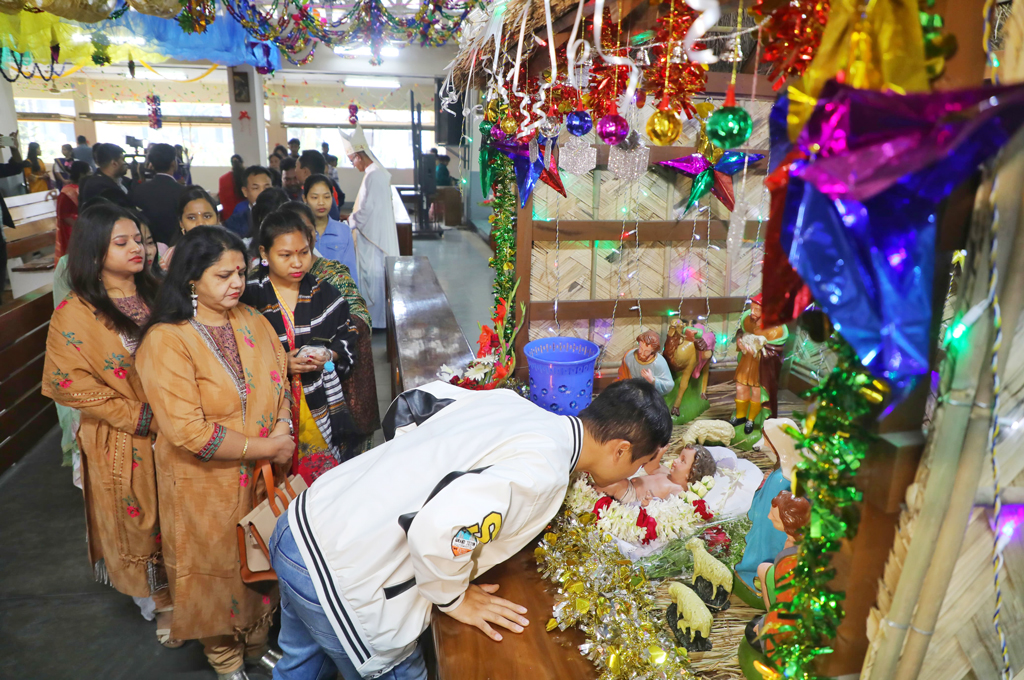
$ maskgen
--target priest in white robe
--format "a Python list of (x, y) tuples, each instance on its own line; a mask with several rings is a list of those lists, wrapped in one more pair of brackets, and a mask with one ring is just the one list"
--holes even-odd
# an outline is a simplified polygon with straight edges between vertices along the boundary
[(341, 135), (346, 154), (355, 168), (364, 174), (348, 223), (351, 228), (356, 250), (359, 290), (366, 302), (375, 329), (386, 328), (385, 288), (385, 257), (399, 255), (398, 237), (392, 202), (391, 187), (391, 175), (383, 168), (370, 149), (361, 126), (357, 126), (352, 135)]

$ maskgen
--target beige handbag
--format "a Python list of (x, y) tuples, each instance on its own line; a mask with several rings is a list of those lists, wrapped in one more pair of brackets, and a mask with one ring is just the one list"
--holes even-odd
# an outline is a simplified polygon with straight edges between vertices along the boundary
[(290, 502), (308, 488), (303, 478), (298, 475), (287, 476), (280, 486), (275, 485), (273, 469), (269, 461), (261, 460), (257, 465), (252, 486), (254, 504), (258, 477), (263, 475), (268, 497), (238, 522), (237, 529), (241, 577), (244, 583), (254, 583), (277, 580), (277, 576), (270, 564), (268, 544), (280, 515), (287, 509)]

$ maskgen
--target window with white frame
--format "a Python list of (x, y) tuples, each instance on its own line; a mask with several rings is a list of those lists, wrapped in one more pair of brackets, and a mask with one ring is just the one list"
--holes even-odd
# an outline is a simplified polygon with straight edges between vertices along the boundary
[[(33, 114), (57, 114), (74, 116), (75, 112), (74, 102), (70, 99), (46, 98), (28, 98), (16, 97), (15, 102), (15, 110), (17, 114), (20, 145), (23, 154), (27, 153), (29, 143), (37, 141), (40, 145), (40, 157), (49, 171), (57, 158), (62, 157), (61, 148), (64, 143), (75, 144), (74, 124), (70, 121), (48, 120), (33, 118)], [(0, 131), (0, 134), (8, 135), (9, 131)]]
[(165, 123), (161, 129), (151, 129), (147, 123), (123, 122), (96, 122), (97, 141), (115, 143), (125, 149), (126, 153), (132, 153), (132, 149), (125, 143), (128, 136), (134, 137), (142, 142), (142, 153), (150, 143), (179, 144), (186, 148), (192, 157), (192, 166), (228, 166), (234, 150), (232, 130), (230, 125), (205, 124)]

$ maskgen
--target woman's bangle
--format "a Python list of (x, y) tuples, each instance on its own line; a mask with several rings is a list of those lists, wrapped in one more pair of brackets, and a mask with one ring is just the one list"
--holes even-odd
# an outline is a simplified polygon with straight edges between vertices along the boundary
[(249, 438), (245, 436), (245, 440), (243, 448), (240, 459), (244, 461), (247, 453), (247, 451), (249, 444)]

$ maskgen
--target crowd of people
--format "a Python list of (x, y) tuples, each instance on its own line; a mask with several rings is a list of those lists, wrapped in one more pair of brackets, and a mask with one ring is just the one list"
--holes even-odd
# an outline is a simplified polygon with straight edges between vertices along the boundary
[[(500, 642), (499, 627), (520, 634), (529, 623), (526, 608), (495, 595), (498, 585), (471, 585), (471, 579), (522, 550), (558, 511), (573, 471), (590, 474), (597, 483), (612, 485), (663, 454), (673, 428), (667, 406), (646, 380), (624, 380), (604, 390), (578, 418), (551, 414), (508, 390), (473, 392), (439, 381), (402, 394), (382, 418), (378, 408), (371, 348), (372, 329), (385, 327), (384, 258), (398, 253), (389, 174), (377, 161), (358, 127), (344, 142), (347, 157), (364, 176), (350, 215), (341, 213), (344, 200), (324, 153), (292, 145), (275, 151), (268, 166), (247, 166), (237, 157), (221, 182), (219, 204), (204, 188), (175, 180), (180, 156), (170, 145), (154, 144), (144, 156), (149, 178), (114, 144), (98, 144), (68, 165), (68, 181), (58, 198), (62, 230), (54, 284), (55, 310), (49, 325), (42, 390), (58, 404), (63, 440), (85, 498), (89, 560), (96, 578), (136, 600), (144, 617), (155, 620), (156, 642), (172, 649), (197, 639), (219, 680), (248, 680), (252, 666), (272, 667), (275, 680), (375, 679), (427, 680), (425, 661), (417, 643), (435, 608)], [(307, 485), (258, 541), (240, 525), (253, 510), (285, 495), (278, 483), (289, 475)], [(260, 581), (248, 567), (250, 537), (273, 569)], [(387, 443), (368, 452), (372, 435), (380, 427)], [(282, 625), (275, 641), (269, 631), (277, 614)]]
[[(127, 163), (121, 146), (105, 143), (70, 150), (67, 178), (57, 198), (58, 228), (54, 290), (55, 310), (49, 327), (42, 392), (58, 404), (66, 448), (85, 496), (89, 555), (97, 579), (136, 599), (144, 615), (155, 616), (157, 640), (168, 648), (198, 639), (219, 679), (246, 679), (244, 664), (267, 654), (267, 635), (278, 598), (275, 588), (254, 589), (241, 581), (236, 525), (259, 501), (255, 465), (265, 460), (310, 484), (324, 473), (367, 450), (380, 421), (371, 351), (372, 328), (384, 328), (382, 258), (399, 254), (388, 179), (359, 130), (345, 145), (355, 168), (367, 173), (351, 214), (343, 214), (344, 193), (327, 174), (328, 162), (320, 151), (277, 148), (269, 166), (246, 166), (238, 156), (220, 183), (220, 204), (203, 188), (181, 180), (178, 150), (167, 144), (152, 144), (141, 163)], [(37, 170), (18, 161), (27, 178)]]

